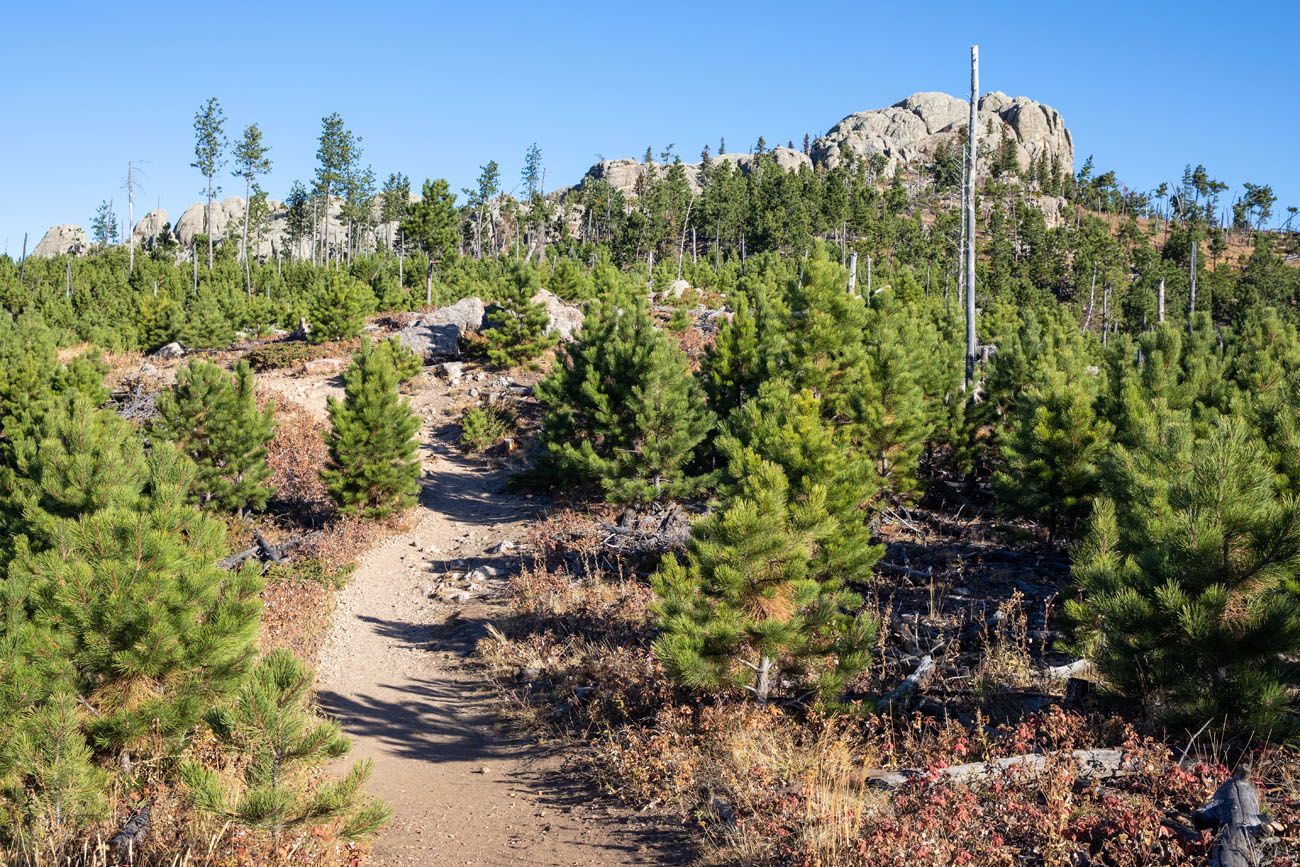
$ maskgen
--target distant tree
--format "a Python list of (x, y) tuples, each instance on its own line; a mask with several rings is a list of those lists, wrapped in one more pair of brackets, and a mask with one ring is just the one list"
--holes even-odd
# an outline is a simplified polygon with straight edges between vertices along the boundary
[(321, 200), (319, 217), (321, 228), (319, 236), (322, 247), (321, 261), (327, 260), (330, 254), (329, 224), (332, 200), (342, 197), (346, 193), (345, 182), (356, 139), (346, 127), (342, 118), (336, 112), (322, 118), (322, 129), (318, 140), (317, 161), (315, 176), (314, 194)]
[[(483, 225), (488, 216), (491, 205), (500, 193), (500, 173), (498, 164), (493, 160), (482, 166), (475, 188), (463, 190), (467, 196), (467, 203), (474, 215), (475, 249), (475, 258), (481, 258)], [(489, 241), (495, 250), (496, 241), (495, 218), (490, 223)]]
[(410, 183), (408, 177), (400, 173), (392, 173), (386, 180), (381, 191), (381, 218), (388, 228), (387, 246), (390, 252), (393, 250), (394, 240), (392, 233), (392, 226), (400, 223), (405, 218), (410, 206)]
[(97, 246), (102, 248), (117, 243), (119, 236), (118, 221), (110, 200), (105, 200), (100, 204), (92, 221), (92, 242)]
[(370, 760), (358, 761), (342, 779), (322, 782), (316, 778), (325, 762), (346, 755), (351, 745), (335, 722), (316, 719), (311, 710), (313, 675), (288, 649), (275, 649), (257, 664), (231, 704), (208, 713), (207, 722), (220, 744), (242, 760), (239, 784), (231, 786), (216, 771), (193, 759), (183, 762), (180, 773), (191, 802), (203, 811), (267, 833), (277, 845), (285, 831), (307, 825), (337, 824), (337, 835), (346, 841), (364, 838), (382, 826), (392, 814), (386, 806), (365, 796), (361, 790), (372, 771)]
[(215, 184), (215, 178), (219, 170), (224, 164), (227, 139), (224, 132), (225, 116), (218, 100), (213, 96), (196, 113), (194, 124), (195, 138), (195, 161), (190, 165), (200, 170), (206, 180), (206, 198), (204, 227), (207, 238), (209, 271), (213, 266), (213, 246), (212, 201), (221, 188)]
[(545, 173), (540, 146), (534, 142), (527, 150), (521, 177), (526, 195), (528, 208), (526, 225), (528, 230), (527, 253), (530, 257), (535, 248), (540, 259), (544, 257), (544, 252), (547, 241), (545, 230), (547, 215), (547, 207), (544, 195), (544, 187)]
[(327, 438), (331, 462), (322, 472), (322, 478), (341, 512), (372, 517), (385, 517), (414, 503), (419, 486), (420, 464), (415, 434), (419, 428), (419, 419), (398, 391), (398, 377), (391, 354), (372, 346), (365, 337), (344, 376), (344, 397), (342, 401), (331, 397), (326, 406), (332, 426)]
[(272, 163), (268, 156), (269, 148), (263, 144), (261, 131), (257, 124), (252, 124), (244, 129), (241, 139), (235, 144), (233, 151), (235, 167), (233, 174), (245, 180), (245, 217), (243, 221), (241, 243), (241, 257), (244, 262), (247, 294), (252, 295), (251, 266), (249, 262), (248, 237), (252, 211), (253, 188), (259, 176), (266, 174), (271, 170)]
[(400, 230), (404, 239), (408, 239), (428, 256), (426, 275), (426, 305), (432, 306), (432, 283), (434, 271), (437, 265), (453, 256), (458, 248), (459, 232), (459, 217), (455, 207), (455, 194), (450, 192), (448, 182), (442, 179), (424, 181), (421, 199), (410, 206), (406, 219), (401, 223)]
[(193, 348), (212, 349), (228, 347), (233, 341), (235, 328), (223, 309), (217, 295), (217, 290), (204, 285), (199, 291), (190, 306), (180, 333), (181, 341), (187, 346)]
[(178, 371), (176, 384), (158, 395), (157, 404), (159, 415), (154, 425), (155, 433), (174, 444), (195, 462), (197, 469), (193, 494), (204, 507), (227, 511), (263, 508), (272, 492), (269, 483), (271, 472), (267, 462), (267, 448), (274, 431), (274, 405), (259, 410), (254, 392), (254, 377), (248, 361), (239, 361), (233, 376), (213, 363), (196, 359)]
[(302, 242), (312, 236), (313, 229), (310, 205), (310, 197), (304, 185), (299, 181), (294, 181), (285, 202), (286, 212), (286, 241), (294, 252), (293, 255), (300, 255)]

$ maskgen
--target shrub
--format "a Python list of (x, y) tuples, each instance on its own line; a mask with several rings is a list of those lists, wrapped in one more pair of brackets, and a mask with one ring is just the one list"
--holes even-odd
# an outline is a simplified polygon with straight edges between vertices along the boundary
[(399, 383), (405, 383), (415, 378), (423, 370), (424, 362), (420, 355), (402, 345), (396, 337), (392, 337), (378, 344), (377, 349), (388, 355), (396, 373)]
[(246, 359), (255, 371), (260, 372), (296, 367), (306, 362), (324, 357), (327, 353), (326, 347), (298, 341), (281, 341), (256, 347), (247, 354)]
[(462, 450), (473, 453), (480, 453), (500, 442), (511, 429), (513, 421), (507, 413), (499, 408), (490, 406), (485, 408), (471, 407), (465, 410), (461, 418), (461, 427), (460, 444)]
[(327, 407), (332, 427), (327, 439), (331, 464), (322, 471), (322, 478), (342, 513), (373, 517), (384, 517), (413, 503), (417, 494), (420, 464), (414, 435), (419, 428), (419, 419), (398, 391), (398, 380), (390, 352), (378, 350), (365, 339), (344, 375), (345, 395), (342, 401), (330, 397)]
[(238, 786), (225, 786), (217, 773), (192, 760), (184, 763), (180, 771), (192, 802), (203, 811), (267, 832), (277, 843), (285, 831), (308, 824), (337, 823), (339, 837), (352, 841), (370, 835), (392, 816), (387, 807), (364, 796), (360, 789), (372, 773), (369, 760), (356, 763), (342, 779), (319, 783), (314, 778), (325, 761), (343, 756), (351, 746), (335, 722), (316, 720), (309, 709), (313, 682), (312, 673), (290, 652), (280, 648), (261, 660), (243, 685), (233, 704), (210, 713), (206, 720), (220, 743), (245, 760)]

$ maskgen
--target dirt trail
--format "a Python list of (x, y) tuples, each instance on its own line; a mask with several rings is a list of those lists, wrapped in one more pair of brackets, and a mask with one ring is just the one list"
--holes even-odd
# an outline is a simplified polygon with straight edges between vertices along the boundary
[[(499, 597), (510, 570), (518, 564), (514, 554), (493, 554), (502, 541), (516, 541), (539, 509), (535, 502), (503, 493), (504, 476), (455, 453), (430, 430), (431, 413), (426, 412), (425, 442), (429, 442), (418, 521), (409, 531), (390, 538), (362, 557), (347, 587), (339, 595), (333, 625), (318, 662), (318, 694), (322, 709), (338, 721), (354, 743), (348, 761), (367, 757), (375, 763), (370, 790), (393, 807), (394, 819), (375, 841), (372, 862), (383, 865), (489, 864), (493, 865), (670, 864), (684, 861), (680, 843), (648, 820), (605, 804), (563, 770), (563, 761), (529, 740), (500, 729), (495, 696), (470, 659), (487, 624), (505, 613)], [(499, 570), (458, 598), (458, 589), (438, 587), (438, 576), (449, 570), (466, 571), (485, 565)]]

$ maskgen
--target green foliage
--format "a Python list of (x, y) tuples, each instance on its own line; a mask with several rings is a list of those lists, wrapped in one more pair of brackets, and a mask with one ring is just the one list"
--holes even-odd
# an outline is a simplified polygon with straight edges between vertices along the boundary
[(1153, 713), (1179, 723), (1198, 726), (1209, 720), (1213, 726), (1265, 738), (1293, 737), (1297, 731), (1297, 676), (1293, 660), (1300, 647), (1300, 506), (1291, 496), (1278, 496), (1262, 450), (1238, 420), (1222, 421), (1203, 439), (1192, 438), (1185, 423), (1166, 421), (1146, 449), (1116, 448), (1114, 498), (1100, 500), (1086, 536), (1075, 551), (1073, 573), (1084, 594), (1067, 609), (1078, 626), (1079, 646), (1118, 691), (1142, 698)]
[(293, 368), (310, 361), (325, 357), (327, 349), (321, 346), (299, 341), (286, 340), (262, 345), (250, 351), (244, 358), (256, 372)]
[(587, 314), (579, 340), (565, 348), (562, 359), (537, 387), (537, 397), (545, 410), (542, 439), (548, 451), (549, 469), (558, 479), (599, 484), (610, 501), (632, 501), (684, 495), (699, 488), (705, 481), (691, 473), (690, 462), (713, 423), (682, 351), (653, 324), (645, 299), (633, 290), (621, 289), (597, 300)]
[[(0, 596), (6, 616), (0, 629), (19, 688), (4, 691), (5, 706), (0, 708), (0, 728), (22, 724), (24, 708), (39, 708), (69, 691), (88, 712), (80, 723), (94, 749), (106, 751), (128, 747), (158, 735), (172, 743), (186, 735), (211, 703), (229, 693), (243, 677), (253, 654), (260, 610), (260, 584), (255, 566), (231, 573), (217, 564), (227, 551), (223, 524), (184, 502), (193, 480), (193, 466), (169, 445), (155, 443), (143, 473), (135, 466), (124, 467), (111, 496), (86, 499), (80, 515), (43, 515), (22, 535)], [(106, 410), (84, 413), (74, 405), (69, 418), (104, 435), (116, 429), (100, 420)], [(118, 443), (110, 451), (138, 463), (138, 448)]]
[(230, 345), (233, 340), (235, 328), (223, 309), (214, 290), (201, 288), (197, 296), (189, 306), (187, 315), (179, 333), (181, 341), (186, 347), (203, 349), (216, 348), (224, 348)]
[(503, 287), (498, 295), (499, 309), (492, 310), (491, 326), (486, 333), (488, 359), (495, 365), (502, 368), (511, 368), (531, 363), (557, 341), (548, 334), (549, 316), (546, 306), (532, 300), (541, 288), (540, 274), (526, 264), (516, 263), (509, 268)]
[(1014, 514), (1021, 514), (1043, 521), (1054, 536), (1071, 534), (1075, 526), (1091, 511), (1092, 500), (1101, 490), (1101, 461), (1110, 444), (1111, 426), (1097, 415), (1087, 379), (1069, 379), (1055, 372), (1045, 382), (1034, 387), (1019, 399), (1010, 434), (1002, 440), (1002, 454), (1005, 464), (993, 477), (994, 488), (1002, 504)]
[(835, 529), (820, 541), (815, 557), (819, 575), (838, 575), (865, 582), (884, 549), (872, 541), (868, 520), (876, 509), (881, 486), (871, 454), (856, 445), (851, 427), (827, 421), (821, 399), (808, 389), (795, 393), (784, 380), (775, 379), (761, 385), (758, 395), (733, 413), (716, 445), (727, 461), (723, 491), (737, 495), (751, 477), (762, 474), (765, 463), (778, 465), (794, 498), (811, 499), (816, 488)]
[(414, 503), (419, 488), (420, 464), (415, 434), (419, 428), (419, 419), (398, 391), (398, 376), (390, 353), (373, 346), (365, 338), (344, 375), (345, 393), (342, 402), (331, 397), (326, 404), (332, 427), (327, 439), (331, 462), (322, 472), (322, 478), (342, 513), (378, 517), (387, 516)]
[(267, 447), (274, 433), (274, 404), (259, 410), (254, 392), (253, 372), (247, 361), (238, 362), (233, 377), (217, 365), (197, 359), (178, 371), (176, 385), (158, 395), (157, 404), (159, 415), (153, 427), (155, 433), (174, 444), (196, 463), (197, 471), (193, 494), (204, 507), (227, 511), (264, 508), (272, 490), (269, 485), (271, 471), (267, 463)]
[(720, 326), (715, 342), (708, 349), (704, 364), (704, 386), (710, 405), (721, 417), (725, 417), (758, 392), (759, 387), (769, 374), (767, 360), (761, 349), (757, 317), (753, 311), (745, 294), (738, 294), (733, 304), (732, 316)]
[(684, 564), (671, 556), (651, 581), (659, 598), (656, 608), (662, 632), (653, 649), (672, 677), (691, 688), (708, 691), (747, 690), (762, 702), (784, 678), (794, 679), (800, 691), (810, 685), (825, 699), (832, 699), (866, 666), (878, 626), (866, 613), (848, 613), (861, 607), (861, 599), (844, 589), (843, 576), (815, 576), (815, 550), (837, 530), (825, 506), (825, 489), (815, 484), (806, 498), (792, 501), (784, 472), (772, 462), (754, 461), (734, 498), (695, 525)]
[(482, 453), (502, 440), (512, 430), (513, 420), (505, 411), (493, 406), (483, 407), (472, 406), (466, 409), (461, 417), (460, 445), (462, 450), (472, 453)]
[(308, 318), (311, 325), (310, 338), (313, 342), (320, 343), (357, 337), (366, 317), (374, 309), (374, 296), (368, 286), (345, 273), (333, 272), (324, 276), (310, 300), (308, 308)]
[(228, 786), (214, 771), (193, 760), (182, 763), (181, 775), (192, 803), (205, 812), (266, 832), (277, 842), (285, 831), (306, 825), (336, 824), (342, 839), (355, 840), (371, 835), (392, 816), (389, 808), (362, 795), (361, 788), (372, 772), (369, 760), (356, 763), (343, 778), (319, 783), (313, 778), (325, 762), (343, 756), (351, 746), (335, 722), (317, 720), (309, 710), (313, 680), (311, 672), (288, 650), (276, 649), (260, 661), (240, 689), (233, 703), (210, 713), (206, 718), (219, 743), (244, 762), (238, 786)]
[(405, 383), (415, 378), (423, 370), (424, 362), (420, 355), (402, 345), (399, 339), (395, 337), (391, 337), (377, 344), (376, 350), (387, 354), (397, 376), (399, 383)]

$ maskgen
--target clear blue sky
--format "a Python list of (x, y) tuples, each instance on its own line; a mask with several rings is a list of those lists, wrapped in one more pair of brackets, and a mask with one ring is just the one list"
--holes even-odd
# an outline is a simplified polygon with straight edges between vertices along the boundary
[[(1280, 212), (1300, 199), (1300, 12), (1294, 2), (1232, 3), (1125, 2), (993, 4), (822, 2), (666, 2), (655, 4), (224, 2), (12, 3), (5, 12), (6, 45), (0, 55), (5, 120), (0, 128), (0, 244), (16, 257), (26, 230), (33, 247), (48, 226), (66, 221), (86, 225), (103, 198), (124, 212), (126, 161), (143, 160), (145, 205), (160, 201), (173, 218), (199, 197), (202, 181), (191, 164), (193, 112), (211, 94), (222, 100), (231, 135), (255, 120), (273, 149), (274, 171), (263, 186), (281, 199), (294, 179), (310, 177), (321, 116), (336, 110), (363, 140), (364, 156), (381, 178), (396, 169), (419, 180), (443, 175), (456, 190), (471, 183), (480, 164), (495, 158), (512, 186), (531, 141), (544, 150), (548, 189), (574, 182), (597, 157), (635, 156), (671, 143), (690, 158), (725, 135), (729, 150), (747, 150), (760, 134), (772, 143), (823, 132), (848, 113), (890, 104), (917, 90), (966, 91), (968, 45), (981, 44), (982, 89), (1028, 95), (1060, 109), (1074, 135), (1078, 162), (1090, 153), (1134, 188), (1148, 189), (1198, 161), (1236, 188), (1243, 180), (1273, 184)], [(238, 181), (225, 177), (226, 194), (242, 192)]]

